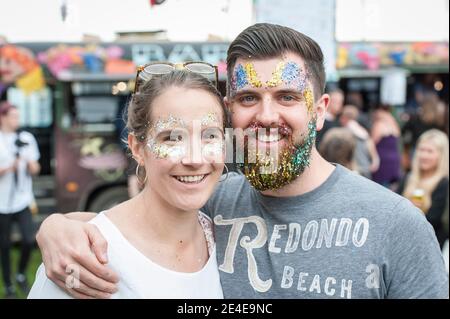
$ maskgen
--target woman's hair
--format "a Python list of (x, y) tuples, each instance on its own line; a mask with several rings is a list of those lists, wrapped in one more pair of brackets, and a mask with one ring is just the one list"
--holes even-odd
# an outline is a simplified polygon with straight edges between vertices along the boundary
[(6, 101), (2, 101), (4, 102), (0, 102), (0, 128), (2, 124), (2, 117), (6, 116), (10, 111), (11, 109), (15, 108), (15, 106)]
[(126, 122), (128, 131), (134, 134), (139, 142), (145, 142), (146, 140), (149, 128), (152, 122), (152, 106), (155, 99), (162, 94), (169, 88), (174, 87), (178, 87), (190, 89), (197, 89), (202, 90), (211, 94), (215, 97), (218, 103), (221, 107), (225, 127), (226, 121), (226, 109), (221, 95), (213, 83), (201, 75), (184, 70), (177, 70), (170, 73), (153, 77), (142, 85), (139, 90), (132, 98), (128, 106), (127, 118)]
[(436, 147), (439, 153), (439, 159), (437, 167), (432, 176), (425, 181), (422, 180), (417, 153), (414, 156), (412, 162), (412, 169), (404, 191), (402, 195), (408, 198), (411, 198), (414, 192), (417, 187), (425, 191), (423, 209), (426, 214), (431, 205), (431, 197), (432, 193), (441, 179), (449, 176), (449, 143), (447, 135), (443, 132), (436, 129), (432, 129), (423, 133), (418, 139), (417, 146), (423, 143), (431, 144)]
[(356, 142), (354, 137), (352, 133), (346, 128), (336, 127), (328, 130), (325, 134), (319, 146), (319, 152), (326, 160), (330, 162), (339, 164), (344, 166), (352, 170), (356, 168), (354, 161), (354, 151), (356, 146)]

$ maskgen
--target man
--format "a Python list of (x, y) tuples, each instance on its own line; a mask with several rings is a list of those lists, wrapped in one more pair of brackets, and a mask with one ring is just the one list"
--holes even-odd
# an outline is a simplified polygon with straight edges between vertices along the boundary
[(28, 284), (25, 275), (34, 243), (34, 234), (32, 216), (29, 208), (34, 200), (32, 188), (32, 176), (37, 175), (41, 169), (38, 162), (40, 155), (36, 141), (33, 135), (28, 132), (19, 130), (20, 122), (20, 114), (16, 107), (4, 100), (0, 105), (0, 259), (6, 298), (12, 298), (16, 296), (15, 286), (12, 280), (11, 269), (11, 250), (12, 246), (11, 235), (14, 223), (18, 224), (21, 235), (21, 254), (15, 279), (22, 292), (28, 293)]
[[(255, 161), (250, 161), (248, 153), (239, 166), (244, 175), (232, 174), (217, 186), (216, 191), (203, 210), (214, 219), (218, 263), (225, 298), (448, 298), (448, 280), (439, 248), (431, 227), (420, 212), (405, 199), (339, 166), (334, 166), (320, 157), (314, 144), (316, 132), (322, 128), (330, 96), (324, 94), (325, 76), (321, 49), (312, 39), (292, 29), (272, 24), (256, 24), (243, 31), (230, 46), (227, 59), (228, 81), (226, 103), (229, 107), (234, 128), (256, 132), (236, 145), (256, 145)], [(72, 264), (79, 266), (80, 288), (67, 290), (74, 296), (107, 297), (113, 290), (117, 276), (100, 263), (106, 263), (106, 243), (93, 225), (55, 215), (45, 221), (38, 236), (48, 276), (64, 289), (67, 278), (66, 267)], [(80, 219), (88, 220), (92, 216), (82, 213)]]

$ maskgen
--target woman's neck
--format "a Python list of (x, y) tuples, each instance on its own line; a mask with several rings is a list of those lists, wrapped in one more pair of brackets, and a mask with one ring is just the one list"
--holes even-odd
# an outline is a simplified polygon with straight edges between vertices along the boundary
[(436, 171), (437, 170), (421, 170), (420, 172), (420, 176), (421, 180), (427, 180), (431, 178), (435, 175)]
[(135, 209), (129, 212), (134, 215), (130, 218), (135, 224), (136, 229), (141, 232), (143, 236), (150, 236), (153, 240), (157, 240), (168, 244), (173, 243), (181, 246), (185, 243), (191, 243), (199, 234), (199, 229), (202, 233), (201, 227), (198, 221), (198, 210), (187, 211), (181, 210), (171, 205), (164, 200), (153, 190), (147, 186), (141, 193), (134, 198)]
[(0, 128), (0, 130), (1, 132), (6, 134), (9, 133), (14, 133), (15, 131), (15, 130), (5, 125), (2, 125)]

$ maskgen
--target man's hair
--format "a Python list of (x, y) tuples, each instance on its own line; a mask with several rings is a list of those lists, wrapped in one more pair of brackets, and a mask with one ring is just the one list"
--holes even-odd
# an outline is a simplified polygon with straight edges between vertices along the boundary
[(359, 110), (356, 106), (349, 104), (344, 106), (341, 116), (345, 117), (351, 120), (357, 120), (359, 115)]
[(235, 64), (238, 58), (266, 59), (279, 57), (286, 52), (291, 52), (297, 54), (304, 60), (306, 71), (313, 86), (315, 99), (318, 99), (324, 91), (325, 83), (324, 57), (320, 46), (311, 38), (297, 31), (287, 27), (274, 24), (264, 23), (259, 23), (249, 27), (239, 34), (235, 40), (230, 44), (227, 55), (227, 96), (230, 96), (230, 85)]

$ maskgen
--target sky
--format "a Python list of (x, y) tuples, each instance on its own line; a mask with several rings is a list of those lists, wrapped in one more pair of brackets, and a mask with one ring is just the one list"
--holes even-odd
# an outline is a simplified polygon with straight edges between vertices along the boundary
[[(206, 41), (209, 34), (217, 35), (226, 40), (231, 40), (246, 27), (252, 24), (252, 0), (167, 0), (163, 4), (151, 7), (148, 0), (0, 0), (0, 34), (6, 37), (9, 42), (34, 41), (80, 41), (83, 34), (91, 34), (99, 36), (104, 41), (113, 41), (115, 37), (115, 32), (167, 30), (168, 40), (177, 41)], [(60, 8), (63, 1), (67, 2), (68, 14), (65, 23), (61, 18)]]
[[(282, 17), (294, 17), (297, 11), (301, 17), (306, 17), (311, 7), (320, 8), (322, 2), (326, 7), (328, 0), (284, 0), (283, 3), (291, 1), (293, 5), (279, 6), (277, 0), (166, 0), (162, 5), (150, 7), (149, 0), (0, 0), (0, 35), (6, 36), (8, 42), (43, 41), (81, 41), (83, 34), (91, 34), (99, 36), (104, 41), (114, 41), (116, 32), (167, 30), (168, 39), (174, 41), (206, 41), (210, 34), (216, 35), (227, 41), (234, 39), (239, 32), (256, 21), (257, 6), (265, 6)], [(449, 0), (336, 0), (335, 33), (336, 40), (341, 41), (448, 41)], [(67, 2), (69, 15), (64, 23), (61, 18), (60, 8), (63, 1)], [(311, 16), (317, 16), (318, 12), (311, 12)]]

